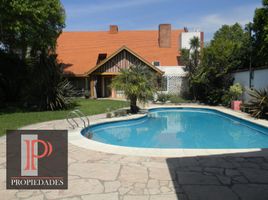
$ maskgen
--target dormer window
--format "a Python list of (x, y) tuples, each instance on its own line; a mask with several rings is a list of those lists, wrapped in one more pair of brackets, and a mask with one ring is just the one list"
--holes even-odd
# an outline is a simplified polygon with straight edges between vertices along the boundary
[(98, 64), (105, 59), (106, 59), (107, 55), (106, 53), (100, 53), (98, 56), (97, 64)]
[(153, 64), (155, 66), (160, 66), (160, 62), (158, 61), (153, 61), (152, 65)]

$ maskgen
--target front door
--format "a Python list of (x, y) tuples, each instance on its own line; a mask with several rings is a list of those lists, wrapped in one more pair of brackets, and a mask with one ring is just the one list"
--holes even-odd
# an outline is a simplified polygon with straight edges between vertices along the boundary
[(103, 86), (104, 92), (103, 91), (104, 97), (111, 97), (112, 92), (111, 94), (111, 89), (112, 77), (110, 76), (106, 76), (108, 77), (104, 76), (104, 81), (103, 79), (104, 88)]

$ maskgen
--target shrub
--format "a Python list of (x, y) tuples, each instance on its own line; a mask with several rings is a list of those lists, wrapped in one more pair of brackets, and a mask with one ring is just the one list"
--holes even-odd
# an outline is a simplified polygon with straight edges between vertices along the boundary
[(223, 96), (229, 91), (229, 87), (232, 85), (233, 81), (232, 71), (240, 67), (243, 67), (248, 61), (248, 47), (247, 43), (250, 39), (248, 32), (244, 31), (242, 27), (237, 23), (231, 26), (227, 25), (224, 25), (215, 33), (213, 38), (210, 43), (203, 48), (201, 54), (201, 60), (200, 65), (196, 70), (193, 77), (193, 84), (195, 85), (197, 94), (197, 99), (202, 102), (215, 105), (222, 104)]
[(77, 96), (74, 87), (67, 80), (62, 77), (61, 65), (57, 63), (56, 55), (47, 55), (43, 54), (38, 58), (32, 60), (29, 66), (32, 68), (31, 72), (31, 76), (29, 76), (29, 87), (25, 94), (26, 100), (31, 106), (35, 107), (39, 110), (56, 110), (63, 109), (67, 108), (72, 105), (72, 97)]
[(251, 99), (248, 103), (243, 105), (243, 106), (253, 117), (258, 118), (268, 118), (268, 89), (262, 89), (258, 90), (256, 89), (252, 89), (254, 90), (249, 90), (248, 93), (250, 95)]
[(106, 113), (106, 118), (112, 118), (112, 116), (113, 116), (111, 112), (107, 112), (109, 113)]
[(159, 93), (157, 98), (157, 102), (158, 101), (162, 103), (163, 103), (167, 102), (170, 98), (170, 94), (163, 93)]
[(67, 79), (60, 81), (56, 86), (54, 91), (51, 91), (51, 96), (47, 96), (46, 109), (49, 110), (56, 110), (68, 108), (73, 105), (73, 97), (76, 96), (76, 92), (75, 92), (74, 88)]
[(177, 104), (178, 103), (185, 103), (188, 101), (186, 100), (181, 97), (177, 95), (171, 95), (170, 98), (170, 102), (173, 103)]
[(120, 109), (115, 111), (114, 110), (114, 115), (115, 117), (126, 116), (128, 113), (126, 109)]
[(26, 62), (21, 60), (18, 55), (12, 54), (13, 53), (8, 54), (4, 52), (3, 52), (0, 47), (0, 107), (5, 107), (6, 104), (14, 104), (21, 103), (22, 97), (24, 96), (22, 91), (25, 89), (25, 85), (27, 85), (27, 83), (25, 79), (28, 75), (27, 67), (28, 67)]
[(228, 90), (225, 90), (221, 88), (214, 88), (209, 91), (207, 91), (206, 96), (206, 101), (203, 102), (210, 104), (208, 105), (217, 105), (223, 103), (222, 100), (222, 96), (223, 98), (224, 94), (228, 92)]

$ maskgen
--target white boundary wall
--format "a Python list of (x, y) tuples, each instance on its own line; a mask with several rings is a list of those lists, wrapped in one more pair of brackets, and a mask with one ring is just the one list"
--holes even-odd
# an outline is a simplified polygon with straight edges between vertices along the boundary
[[(252, 87), (256, 89), (259, 89), (268, 88), (268, 68), (264, 69), (258, 69), (253, 71), (252, 80)], [(243, 71), (239, 72), (236, 72), (232, 75), (234, 75), (234, 83), (239, 83), (246, 89), (244, 90), (248, 90), (250, 86), (249, 85), (249, 78), (250, 74), (249, 71)], [(247, 101), (249, 100), (249, 96), (244, 91), (243, 100)]]

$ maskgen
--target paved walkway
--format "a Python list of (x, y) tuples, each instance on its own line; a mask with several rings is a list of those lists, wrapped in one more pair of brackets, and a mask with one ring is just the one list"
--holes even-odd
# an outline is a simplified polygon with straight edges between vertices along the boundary
[(69, 190), (5, 190), (5, 137), (1, 137), (0, 142), (1, 146), (0, 159), (0, 195), (2, 200), (15, 199), (39, 200), (44, 199), (101, 200), (181, 200), (237, 200), (241, 199), (246, 200), (268, 200), (268, 157), (245, 157), (243, 158), (238, 155), (228, 156), (216, 156), (176, 158), (162, 158), (134, 157), (96, 152), (69, 145), (69, 173)]
[[(0, 137), (0, 199), (6, 200), (13, 199), (41, 200), (52, 199), (89, 200), (268, 200), (268, 153), (266, 157), (262, 152), (253, 156), (246, 153), (215, 156), (207, 156), (176, 158), (162, 158), (146, 157), (128, 156), (98, 152), (86, 149), (69, 144), (68, 151), (69, 167), (68, 171), (69, 177), (69, 190), (5, 190), (6, 186), (5, 182), (6, 176), (6, 146), (5, 137)], [(27, 128), (63, 128), (67, 126), (64, 121), (57, 121), (37, 124)], [(97, 117), (103, 117), (103, 114)]]

